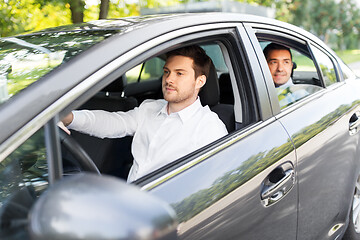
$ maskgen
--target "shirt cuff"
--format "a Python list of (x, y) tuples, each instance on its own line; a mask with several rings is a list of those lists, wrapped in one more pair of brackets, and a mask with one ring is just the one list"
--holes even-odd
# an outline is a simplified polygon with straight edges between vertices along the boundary
[(66, 127), (69, 129), (73, 129), (75, 130), (81, 128), (85, 123), (86, 115), (85, 111), (72, 111), (73, 115), (73, 119), (71, 123)]

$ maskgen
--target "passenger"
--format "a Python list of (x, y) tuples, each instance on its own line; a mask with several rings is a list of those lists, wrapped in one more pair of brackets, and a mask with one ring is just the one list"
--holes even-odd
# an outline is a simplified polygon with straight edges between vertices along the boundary
[(217, 114), (211, 111), (208, 106), (203, 107), (198, 96), (199, 91), (206, 82), (212, 62), (201, 47), (195, 45), (174, 50), (168, 53), (166, 62), (163, 68), (162, 88), (164, 99), (154, 100), (146, 100), (138, 107), (127, 112), (108, 112), (100, 110), (91, 111), (87, 110), (74, 111), (65, 117), (62, 121), (68, 128), (102, 138), (119, 138), (133, 135), (132, 152), (134, 159), (128, 178), (128, 182), (133, 181), (201, 147), (206, 145), (227, 134), (226, 128), (223, 122), (218, 118)]
[(283, 107), (288, 105), (310, 94), (306, 90), (302, 89), (297, 89), (293, 88), (294, 84), (291, 77), (293, 72), (294, 64), (292, 60), (292, 55), (290, 49), (284, 46), (275, 43), (271, 43), (265, 47), (263, 51), (269, 67), (278, 95), (280, 106)]

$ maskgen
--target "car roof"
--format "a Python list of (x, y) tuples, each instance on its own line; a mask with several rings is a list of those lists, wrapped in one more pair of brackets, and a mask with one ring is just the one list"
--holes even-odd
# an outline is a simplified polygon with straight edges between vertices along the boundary
[[(85, 23), (74, 24), (55, 27), (33, 32), (26, 33), (20, 35), (32, 35), (56, 32), (85, 31), (117, 30), (121, 31), (126, 30), (127, 32), (155, 24), (171, 26), (170, 28), (174, 30), (177, 28), (182, 28), (188, 26), (205, 24), (216, 23), (237, 22), (264, 23), (276, 26), (281, 26), (289, 28), (296, 28), (295, 31), (303, 31), (302, 29), (274, 19), (255, 15), (238, 13), (208, 12), (210, 13), (191, 13), (163, 14), (143, 16), (126, 17), (117, 19), (106, 19), (90, 21)], [(180, 17), (182, 21), (178, 21)]]
[[(163, 14), (140, 16), (127, 17), (115, 19), (106, 19), (90, 21), (85, 23), (74, 24), (55, 27), (33, 32), (22, 34), (17, 36), (37, 35), (56, 32), (61, 33), (71, 32), (108, 31), (112, 31), (118, 35), (127, 34), (134, 31), (150, 28), (152, 29), (156, 29), (156, 34), (159, 35), (166, 33), (166, 32), (193, 26), (197, 26), (205, 24), (228, 23), (241, 23), (264, 24), (285, 29), (301, 35), (315, 42), (321, 46), (324, 46), (323, 42), (317, 37), (301, 28), (291, 24), (271, 18), (249, 14), (221, 12), (208, 12), (204, 13), (185, 13)], [(327, 48), (328, 51), (332, 52), (331, 48)]]

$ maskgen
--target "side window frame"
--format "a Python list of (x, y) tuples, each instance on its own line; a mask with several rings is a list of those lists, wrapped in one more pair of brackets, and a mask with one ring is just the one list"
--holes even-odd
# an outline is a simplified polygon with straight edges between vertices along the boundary
[[(310, 43), (309, 46), (313, 60), (317, 68), (318, 74), (321, 78), (322, 82), (324, 88), (328, 88), (328, 87), (340, 82), (341, 82), (337, 63), (335, 59), (328, 53), (321, 49), (321, 48), (314, 46), (314, 44)], [(319, 64), (318, 58), (316, 57), (314, 53), (314, 49), (321, 52), (323, 54), (328, 57), (331, 62), (334, 69), (335, 76), (337, 81), (329, 85), (326, 84), (325, 77), (321, 68)]]
[[(291, 49), (295, 50), (311, 59), (317, 72), (318, 77), (322, 87), (325, 89), (323, 80), (322, 75), (319, 75), (316, 59), (313, 57), (312, 52), (309, 45), (310, 44), (308, 40), (299, 35), (297, 35), (290, 31), (285, 29), (281, 29), (277, 27), (272, 26), (268, 26), (264, 24), (256, 24), (251, 27), (253, 33), (256, 37), (254, 38), (259, 42), (259, 47), (261, 50), (260, 43), (261, 40), (274, 42), (288, 47)], [(264, 71), (269, 73), (265, 74), (266, 78), (271, 78), (266, 81), (268, 84), (268, 90), (269, 92), (274, 114), (276, 114), (283, 110), (288, 109), (288, 107), (292, 106), (299, 101), (297, 101), (287, 106), (280, 108), (280, 105), (274, 84), (273, 85), (272, 78), (270, 72), (268, 68), (264, 67)], [(257, 54), (262, 54), (264, 61), (266, 57), (259, 50)], [(305, 99), (314, 95), (314, 93), (312, 93), (304, 99)], [(303, 99), (299, 99), (301, 103)], [(321, 90), (320, 87), (317, 91)]]

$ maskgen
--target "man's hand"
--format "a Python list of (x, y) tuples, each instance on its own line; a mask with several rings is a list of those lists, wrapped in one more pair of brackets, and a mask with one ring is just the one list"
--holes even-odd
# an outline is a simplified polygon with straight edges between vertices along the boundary
[(61, 121), (57, 123), (58, 127), (59, 127), (69, 135), (71, 134), (71, 133), (68, 128), (64, 125), (62, 121)]
[(65, 126), (68, 126), (73, 120), (73, 114), (72, 112), (70, 113), (64, 118), (59, 122), (58, 123), (57, 125), (68, 134), (70, 135), (71, 133), (67, 127)]
[(67, 126), (73, 121), (73, 117), (74, 117), (72, 112), (70, 112), (66, 117), (61, 120), (62, 123), (66, 126)]

